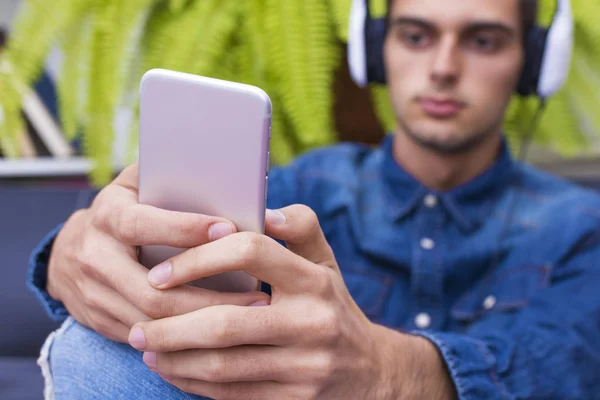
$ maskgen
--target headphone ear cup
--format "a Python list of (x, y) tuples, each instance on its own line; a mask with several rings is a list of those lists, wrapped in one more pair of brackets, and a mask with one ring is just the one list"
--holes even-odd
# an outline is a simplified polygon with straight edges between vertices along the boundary
[(384, 18), (379, 19), (372, 19), (367, 22), (366, 43), (367, 74), (369, 82), (374, 83), (386, 84), (386, 75), (384, 57), (384, 47), (386, 32), (386, 22)]
[(525, 48), (525, 60), (519, 83), (517, 89), (519, 95), (524, 96), (537, 95), (538, 91), (543, 59), (547, 41), (548, 31), (546, 28), (536, 25), (531, 30), (527, 38), (527, 42)]

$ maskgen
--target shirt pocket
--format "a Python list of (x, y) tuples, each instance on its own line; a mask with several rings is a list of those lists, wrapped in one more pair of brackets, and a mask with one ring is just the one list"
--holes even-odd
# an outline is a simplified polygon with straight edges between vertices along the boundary
[(369, 268), (364, 267), (354, 262), (347, 262), (341, 261), (339, 263), (344, 281), (353, 299), (365, 314), (371, 321), (376, 322), (382, 319), (389, 296), (393, 286), (393, 277), (385, 273)]
[(488, 315), (495, 313), (515, 311), (526, 306), (531, 298), (542, 289), (547, 287), (552, 269), (549, 265), (538, 265), (536, 266), (525, 266), (500, 270), (493, 273), (460, 298), (451, 309), (451, 316), (454, 320), (464, 323), (469, 323)]

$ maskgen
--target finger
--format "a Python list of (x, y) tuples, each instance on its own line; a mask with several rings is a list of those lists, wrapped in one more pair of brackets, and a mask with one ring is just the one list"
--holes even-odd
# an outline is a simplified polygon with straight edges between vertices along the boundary
[(124, 297), (113, 289), (93, 279), (89, 279), (82, 294), (85, 303), (91, 310), (95, 311), (100, 315), (105, 315), (123, 324), (127, 331), (125, 338), (126, 342), (128, 332), (131, 327), (138, 322), (151, 320), (152, 319), (138, 309)]
[[(105, 251), (98, 255), (91, 264), (105, 266), (87, 269), (98, 275), (92, 277), (103, 282), (123, 297), (130, 304), (145, 315), (153, 319), (164, 318), (189, 313), (207, 307), (226, 304), (244, 306), (260, 301), (269, 302), (268, 294), (260, 292), (230, 293), (224, 292), (218, 292), (190, 286), (182, 286), (166, 290), (155, 289), (148, 282), (148, 270), (134, 260), (115, 251)], [(131, 322), (129, 317), (126, 322)]]
[(174, 378), (161, 375), (163, 380), (185, 392), (220, 400), (260, 399), (293, 398), (313, 398), (305, 394), (297, 387), (292, 387), (276, 382), (262, 381), (264, 382), (252, 382), (214, 383), (191, 379), (179, 378)]
[(180, 248), (187, 248), (207, 243), (236, 232), (236, 226), (226, 219), (198, 214), (166, 210), (148, 205), (133, 203), (129, 203), (125, 205), (110, 205), (98, 213), (99, 225), (109, 234), (121, 242), (131, 246), (162, 245)]
[(242, 232), (205, 245), (191, 248), (173, 257), (160, 265), (153, 268), (148, 277), (150, 284), (161, 289), (174, 287), (192, 281), (226, 272), (237, 271), (244, 271), (262, 281), (277, 287), (289, 293), (305, 292), (311, 289), (314, 279), (322, 268), (289, 251), (274, 240), (266, 236), (249, 232)]
[(306, 206), (302, 205), (293, 205), (279, 210), (268, 210), (266, 216), (266, 234), (276, 239), (285, 241), (288, 249), (306, 259), (317, 264), (325, 265), (331, 268), (337, 269), (337, 265), (334, 254), (323, 233), (317, 216), (313, 210)]
[(141, 351), (148, 351), (160, 353), (192, 349), (207, 349), (224, 348), (245, 345), (274, 345), (283, 346), (298, 336), (297, 323), (277, 310), (272, 310), (277, 306), (250, 307), (230, 306), (215, 306), (179, 316), (152, 321), (137, 323), (130, 331), (129, 342), (133, 347)]
[(89, 328), (93, 330), (100, 335), (115, 342), (127, 344), (128, 342), (128, 336), (130, 329), (128, 328), (118, 320), (114, 319), (103, 313), (97, 313), (93, 312), (90, 317)]
[(172, 377), (195, 379), (210, 382), (239, 382), (272, 381), (284, 382), (292, 381), (299, 376), (298, 374), (306, 373), (313, 365), (308, 361), (306, 356), (298, 351), (269, 346), (240, 346), (222, 349), (205, 349), (163, 353), (146, 352), (143, 358), (148, 368), (161, 374)]
[(139, 185), (139, 163), (135, 163), (130, 165), (123, 169), (113, 181), (114, 184), (122, 187), (132, 191), (137, 194)]
[(94, 206), (110, 200), (118, 199), (124, 203), (128, 203), (133, 204), (138, 202), (138, 163), (126, 167), (123, 171), (122, 170), (114, 180), (96, 195), (92, 204)]

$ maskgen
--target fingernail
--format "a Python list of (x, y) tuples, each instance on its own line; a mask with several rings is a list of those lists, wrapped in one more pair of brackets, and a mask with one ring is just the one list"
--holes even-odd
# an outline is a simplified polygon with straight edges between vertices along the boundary
[(150, 270), (148, 277), (150, 283), (156, 286), (166, 284), (169, 280), (171, 275), (172, 269), (172, 265), (168, 262), (159, 265)]
[(210, 241), (214, 241), (220, 239), (224, 237), (233, 234), (234, 230), (231, 224), (225, 223), (215, 223), (209, 227), (209, 231), (208, 232)]
[(269, 222), (274, 225), (281, 225), (285, 223), (286, 222), (286, 218), (284, 214), (277, 210), (272, 210), (268, 209), (266, 212), (266, 217)]
[(149, 369), (154, 370), (156, 369), (157, 364), (156, 357), (156, 353), (154, 352), (145, 352), (143, 356), (143, 360)]
[(128, 340), (130, 344), (130, 345), (139, 350), (143, 350), (146, 346), (145, 338), (143, 330), (141, 328), (135, 327), (130, 333)]
[(262, 301), (255, 302), (250, 305), (252, 307), (258, 307), (267, 306), (270, 304), (264, 300)]

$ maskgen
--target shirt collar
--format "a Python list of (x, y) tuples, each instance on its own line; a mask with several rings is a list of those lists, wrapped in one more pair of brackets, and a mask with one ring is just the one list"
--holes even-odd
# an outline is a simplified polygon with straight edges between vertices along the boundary
[(451, 217), (458, 225), (461, 230), (471, 231), (482, 223), (489, 215), (491, 209), (504, 189), (512, 182), (516, 168), (505, 139), (503, 138), (499, 154), (495, 162), (483, 173), (470, 181), (451, 190), (443, 192), (432, 190), (422, 184), (399, 165), (393, 156), (393, 135), (387, 135), (382, 144), (383, 155), (382, 172), (385, 191), (391, 216), (395, 220), (400, 220), (415, 211), (423, 202), (426, 195), (434, 195)]

